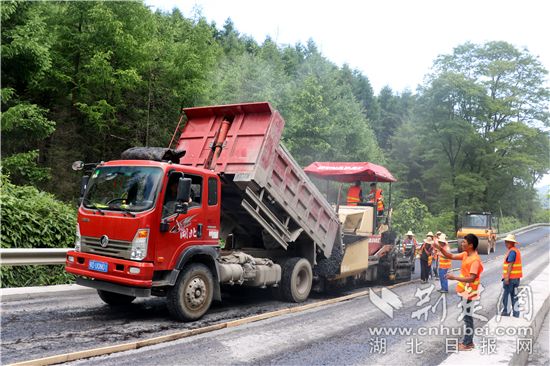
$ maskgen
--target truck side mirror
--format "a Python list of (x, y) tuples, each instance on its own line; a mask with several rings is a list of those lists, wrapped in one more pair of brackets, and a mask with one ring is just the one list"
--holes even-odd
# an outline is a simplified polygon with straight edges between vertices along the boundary
[(163, 220), (160, 225), (160, 232), (168, 232), (169, 230), (169, 223), (165, 220)]
[(187, 213), (188, 207), (188, 203), (190, 198), (191, 186), (191, 178), (182, 178), (179, 179), (176, 199), (175, 212), (179, 214), (183, 214)]
[(181, 201), (186, 203), (189, 201), (191, 188), (191, 179), (189, 178), (183, 178), (183, 177), (179, 179), (177, 193), (176, 199), (177, 201)]
[(81, 170), (83, 169), (85, 165), (84, 162), (80, 161), (74, 161), (72, 165), (72, 170), (77, 171)]

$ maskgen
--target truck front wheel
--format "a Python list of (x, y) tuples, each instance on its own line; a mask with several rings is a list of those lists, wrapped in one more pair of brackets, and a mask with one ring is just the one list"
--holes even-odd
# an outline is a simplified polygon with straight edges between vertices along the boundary
[(307, 299), (311, 290), (313, 277), (312, 269), (310, 263), (305, 258), (294, 257), (285, 262), (282, 269), (281, 290), (282, 295), (285, 300), (293, 302), (303, 302)]
[(106, 303), (112, 306), (116, 306), (125, 305), (129, 304), (135, 300), (134, 296), (125, 295), (98, 289), (97, 291), (100, 298)]
[(167, 296), (167, 305), (170, 312), (175, 318), (184, 321), (192, 321), (201, 318), (208, 310), (212, 302), (214, 283), (213, 277), (208, 267), (203, 264), (195, 263), (186, 267), (180, 274), (174, 287), (169, 290)]

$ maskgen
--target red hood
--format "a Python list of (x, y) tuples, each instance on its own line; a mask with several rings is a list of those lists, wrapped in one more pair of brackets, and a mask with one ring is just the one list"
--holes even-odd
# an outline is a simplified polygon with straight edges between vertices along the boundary
[(105, 211), (105, 215), (102, 215), (93, 210), (80, 208), (78, 220), (81, 236), (93, 237), (98, 238), (106, 234), (110, 239), (126, 241), (132, 241), (138, 229), (150, 227), (150, 217), (151, 211), (144, 213), (136, 213), (136, 217), (124, 216), (121, 212)]

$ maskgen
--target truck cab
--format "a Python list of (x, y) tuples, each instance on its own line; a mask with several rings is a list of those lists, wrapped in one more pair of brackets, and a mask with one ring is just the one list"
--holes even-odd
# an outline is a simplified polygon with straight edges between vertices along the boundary
[[(77, 275), (77, 283), (97, 288), (102, 299), (111, 304), (129, 303), (137, 296), (162, 295), (166, 290), (166, 286), (174, 285), (178, 274), (186, 259), (195, 254), (201, 255), (201, 260), (211, 271), (215, 278), (217, 273), (214, 261), (219, 250), (220, 214), (220, 181), (218, 176), (209, 170), (165, 162), (142, 160), (117, 160), (97, 165), (91, 172), (79, 210), (76, 231), (75, 250), (68, 253), (66, 267), (67, 272)], [(188, 182), (188, 199), (184, 202), (177, 203), (178, 188), (184, 180)], [(216, 294), (219, 299), (219, 285)]]

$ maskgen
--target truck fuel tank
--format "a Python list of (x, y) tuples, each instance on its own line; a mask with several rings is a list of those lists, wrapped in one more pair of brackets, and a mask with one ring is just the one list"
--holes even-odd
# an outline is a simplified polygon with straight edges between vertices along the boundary
[(263, 258), (255, 258), (243, 252), (236, 252), (219, 257), (218, 264), (221, 284), (242, 285), (253, 287), (259, 287), (264, 288), (268, 286), (275, 286), (279, 284), (281, 280), (281, 266), (272, 262), (271, 260)]

